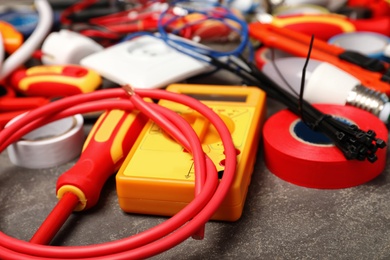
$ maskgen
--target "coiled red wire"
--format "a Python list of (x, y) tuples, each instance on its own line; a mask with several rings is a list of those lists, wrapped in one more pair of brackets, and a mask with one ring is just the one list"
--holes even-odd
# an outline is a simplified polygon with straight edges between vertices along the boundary
[[(4, 150), (8, 145), (17, 140), (30, 131), (48, 122), (79, 113), (84, 113), (109, 109), (138, 110), (147, 115), (184, 146), (193, 156), (195, 164), (195, 176), (197, 189), (195, 198), (182, 210), (161, 224), (130, 237), (97, 245), (69, 246), (65, 247), (34, 244), (14, 238), (0, 232), (0, 259), (142, 259), (161, 253), (180, 243), (199, 231), (212, 216), (224, 199), (229, 190), (234, 178), (236, 163), (236, 154), (230, 133), (223, 121), (209, 107), (190, 97), (162, 90), (154, 90), (137, 89), (130, 95), (121, 89), (108, 89), (73, 96), (62, 99), (31, 111), (11, 125), (0, 132), (0, 151)], [(164, 99), (183, 104), (197, 111), (209, 120), (217, 130), (223, 143), (226, 157), (226, 163), (223, 177), (219, 180), (213, 163), (203, 152), (198, 138), (189, 125), (182, 118), (171, 111), (152, 103), (143, 101), (143, 98)]]

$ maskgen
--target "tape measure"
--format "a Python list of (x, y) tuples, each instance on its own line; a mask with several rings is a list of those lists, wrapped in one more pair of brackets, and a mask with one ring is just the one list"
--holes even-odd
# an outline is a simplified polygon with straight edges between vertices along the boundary
[[(117, 190), (120, 207), (126, 212), (168, 216), (174, 215), (189, 203), (194, 197), (194, 173), (192, 156), (153, 122), (149, 122), (144, 128), (116, 176)], [(237, 153), (237, 168), (236, 177), (229, 194), (211, 219), (234, 221), (240, 218), (244, 204), (255, 161), (259, 138), (265, 115), (265, 93), (256, 87), (246, 87), (174, 84), (167, 87), (168, 91), (189, 95), (199, 100), (214, 110), (223, 120), (231, 132), (232, 137)], [(194, 111), (185, 106), (168, 101), (160, 101), (159, 104), (178, 113), (191, 124), (201, 141), (203, 149), (212, 160), (221, 176), (223, 175), (225, 154), (222, 143), (215, 129), (211, 127), (206, 119)]]

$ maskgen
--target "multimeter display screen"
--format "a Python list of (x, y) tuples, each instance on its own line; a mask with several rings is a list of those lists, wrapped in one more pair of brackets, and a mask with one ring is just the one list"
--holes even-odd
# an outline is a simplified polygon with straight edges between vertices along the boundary
[(182, 93), (184, 94), (201, 101), (216, 101), (235, 102), (242, 102), (242, 103), (246, 102), (247, 96), (243, 95), (235, 95), (237, 96), (231, 95), (211, 94), (190, 93), (189, 93)]

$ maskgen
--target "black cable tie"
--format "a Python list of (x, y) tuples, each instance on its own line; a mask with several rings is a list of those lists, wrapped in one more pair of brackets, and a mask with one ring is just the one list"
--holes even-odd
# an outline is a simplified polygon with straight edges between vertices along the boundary
[(345, 138), (346, 134), (343, 132), (339, 131), (337, 132), (336, 133), (336, 138), (341, 141)]
[(376, 161), (378, 158), (376, 155), (377, 154), (371, 154), (367, 155), (367, 160), (372, 163)]
[(362, 161), (363, 161), (367, 158), (369, 158), (367, 156), (363, 154), (359, 154), (356, 158), (357, 160)]
[(382, 139), (378, 138), (374, 141), (376, 142), (376, 146), (381, 149), (382, 149), (387, 146), (386, 142)]
[(322, 122), (322, 121), (332, 117), (331, 115), (327, 114), (323, 114), (313, 123), (309, 123), (308, 125), (312, 130), (317, 131), (318, 129), (318, 128)]
[(367, 133), (368, 136), (372, 138), (375, 138), (376, 134), (375, 131), (371, 130), (368, 130)]
[(369, 150), (368, 148), (363, 146), (363, 147), (360, 148), (359, 153), (362, 154), (367, 154)]
[[(345, 156), (347, 160), (357, 159), (361, 159), (360, 158), (355, 146), (351, 145), (347, 145), (347, 148), (345, 149), (343, 149), (344, 156)], [(364, 158), (363, 159), (364, 161)]]

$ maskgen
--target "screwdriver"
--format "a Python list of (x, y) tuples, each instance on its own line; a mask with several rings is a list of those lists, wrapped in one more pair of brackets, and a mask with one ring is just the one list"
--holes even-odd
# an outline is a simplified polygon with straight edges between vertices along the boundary
[[(334, 65), (359, 79), (363, 85), (384, 93), (390, 96), (390, 80), (387, 74), (389, 64), (381, 61), (376, 62), (372, 59), (374, 62), (364, 62), (368, 59), (361, 58), (365, 55), (359, 55), (360, 59), (351, 60), (346, 58), (348, 53), (346, 50), (338, 46), (330, 44), (320, 39), (316, 39), (313, 44), (313, 47), (311, 51), (311, 58), (318, 60), (325, 61)], [(299, 57), (307, 57), (307, 49), (309, 45), (311, 37), (303, 33), (285, 28), (278, 27), (271, 24), (264, 24), (257, 22), (249, 24), (249, 34), (255, 39), (261, 42), (266, 46), (279, 49), (283, 51)], [(365, 67), (366, 66), (377, 65), (373, 71), (371, 67)], [(380, 67), (379, 71), (376, 67)]]
[(34, 66), (26, 69), (22, 68), (15, 71), (9, 76), (9, 81), (11, 85), (15, 90), (17, 92), (27, 96), (37, 96), (49, 98), (53, 98), (64, 97), (77, 94), (93, 92), (102, 85), (102, 77), (95, 71), (79, 65), (71, 64), (66, 65), (44, 65)]
[(268, 14), (260, 14), (258, 17), (260, 22), (264, 23), (268, 23), (281, 28), (285, 28), (312, 36), (314, 34), (317, 39), (321, 39), (325, 41), (338, 34), (359, 31), (366, 31), (379, 33), (390, 37), (390, 19), (388, 16), (376, 17), (369, 19), (352, 19), (342, 15), (331, 13), (327, 14), (303, 14), (284, 16), (271, 16)]
[(2, 21), (0, 21), (0, 34), (1, 32), (3, 39), (4, 37), (4, 48), (7, 53), (10, 54), (14, 53), (23, 43), (23, 35), (19, 32), (10, 24), (6, 22)]
[(29, 242), (39, 244), (49, 244), (52, 239), (73, 211), (79, 211), (86, 210), (97, 204), (102, 187), (108, 178), (119, 169), (119, 168), (148, 119), (144, 114), (135, 111), (133, 112), (114, 109), (103, 113), (98, 119), (91, 130), (85, 142), (79, 159), (72, 168), (62, 174), (57, 181), (56, 190), (59, 201), (33, 236)]

